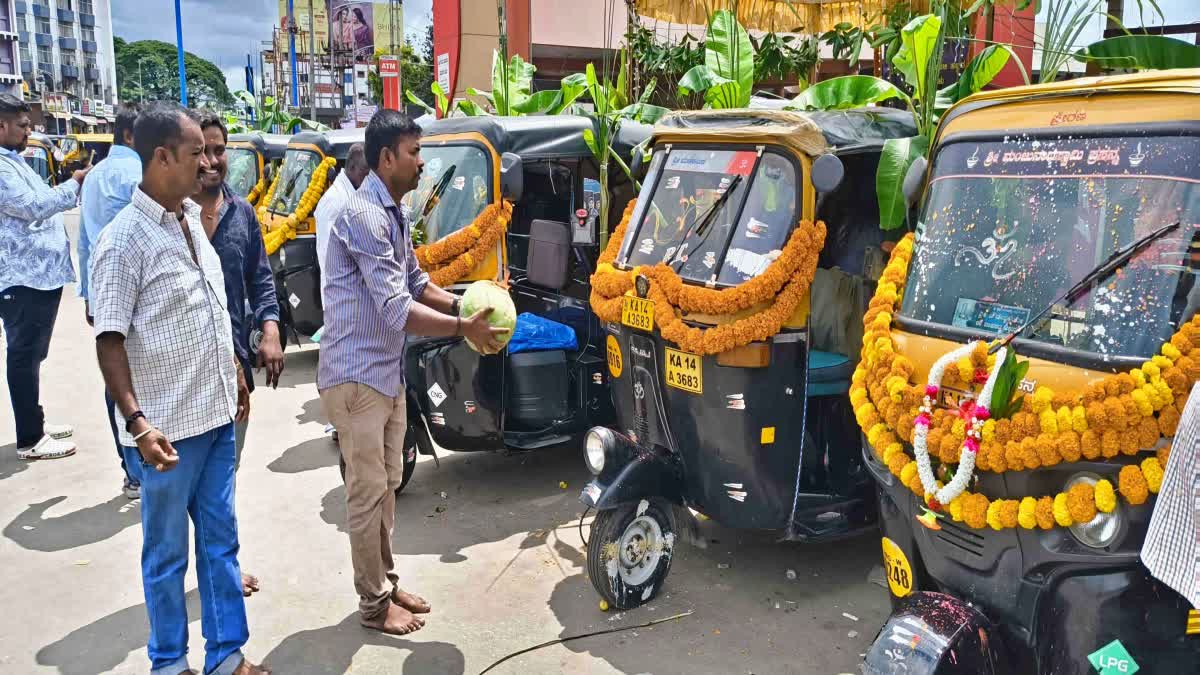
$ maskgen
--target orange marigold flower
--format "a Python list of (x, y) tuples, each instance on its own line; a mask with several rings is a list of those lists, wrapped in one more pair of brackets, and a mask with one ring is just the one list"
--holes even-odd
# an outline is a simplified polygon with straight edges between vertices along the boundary
[(1110, 429), (1103, 432), (1101, 439), (1101, 453), (1106, 458), (1111, 458), (1116, 456), (1120, 451), (1120, 436), (1117, 432)]
[(1079, 461), (1081, 454), (1080, 436), (1073, 431), (1064, 431), (1057, 436), (1056, 443), (1058, 453), (1065, 462), (1071, 463)]
[(1025, 468), (1023, 457), (1023, 452), (1020, 443), (1013, 441), (1009, 441), (1005, 444), (1004, 455), (1004, 460), (1010, 470), (1019, 471)]
[(899, 477), (905, 465), (912, 461), (910, 457), (903, 453), (896, 453), (888, 461), (888, 466), (889, 472), (898, 477)]
[(1148, 449), (1153, 448), (1157, 443), (1160, 437), (1159, 421), (1152, 417), (1148, 418), (1143, 418), (1137, 430), (1137, 442), (1139, 449), (1143, 448)]
[(1054, 503), (1053, 498), (1049, 497), (1043, 497), (1037, 500), (1035, 511), (1035, 516), (1038, 527), (1044, 530), (1052, 529), (1055, 525), (1054, 511), (1053, 507)]
[(991, 502), (984, 496), (977, 493), (972, 493), (965, 496), (963, 508), (963, 520), (970, 527), (974, 529), (982, 529), (987, 525), (986, 514)]
[(1126, 465), (1120, 471), (1118, 477), (1118, 490), (1128, 503), (1136, 506), (1144, 503), (1148, 497), (1148, 486), (1141, 470), (1136, 465)]
[(1018, 524), (1019, 509), (1020, 503), (1016, 500), (1009, 499), (1007, 500), (1002, 500), (999, 513), (999, 517), (1002, 527), (1007, 528), (1015, 528)]
[(1116, 430), (1123, 430), (1127, 425), (1126, 412), (1121, 402), (1120, 398), (1106, 398), (1102, 404), (1106, 421), (1102, 426), (1104, 428), (1110, 428)]
[(1161, 447), (1156, 450), (1156, 457), (1159, 461), (1160, 464), (1165, 470), (1169, 457), (1173, 445), (1169, 444)]
[(1137, 427), (1133, 427), (1124, 433), (1117, 434), (1119, 443), (1120, 452), (1125, 455), (1131, 456), (1137, 454), (1140, 449), (1139, 436)]
[(1047, 434), (1043, 433), (1034, 439), (1034, 443), (1041, 465), (1047, 467), (1056, 465), (1061, 461), (1062, 457), (1058, 454), (1056, 445), (1056, 434)]
[(1080, 439), (1080, 447), (1082, 456), (1089, 460), (1097, 459), (1101, 454), (1101, 439), (1097, 432), (1090, 429), (1081, 434)]
[(1073, 521), (1077, 523), (1088, 523), (1095, 517), (1096, 513), (1095, 495), (1093, 486), (1084, 482), (1074, 484), (1067, 493), (1067, 507)]

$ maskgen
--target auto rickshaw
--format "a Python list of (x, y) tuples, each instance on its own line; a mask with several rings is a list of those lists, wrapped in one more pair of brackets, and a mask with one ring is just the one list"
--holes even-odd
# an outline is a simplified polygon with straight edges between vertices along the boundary
[(63, 138), (62, 147), (65, 154), (62, 164), (63, 175), (68, 177), (72, 173), (88, 165), (97, 163), (106, 157), (113, 143), (113, 133), (85, 133), (68, 135)]
[(304, 131), (288, 139), (282, 163), (257, 210), (264, 227), (264, 242), (274, 274), (281, 312), (281, 336), (312, 338), (324, 323), (321, 297), (320, 274), (316, 252), (316, 222), (313, 214), (321, 196), (345, 163), (350, 147), (365, 140), (365, 130), (361, 128), (321, 132)]
[(592, 281), (592, 307), (603, 320), (607, 363), (617, 415), (615, 428), (595, 427), (585, 437), (585, 459), (595, 478), (582, 490), (581, 502), (598, 511), (588, 543), (588, 571), (594, 587), (610, 605), (626, 610), (651, 601), (663, 588), (681, 525), (691, 525), (694, 512), (730, 527), (779, 531), (784, 540), (821, 541), (846, 536), (875, 524), (874, 488), (859, 456), (859, 441), (848, 393), (858, 350), (857, 318), (866, 304), (869, 280), (882, 258), (878, 210), (871, 192), (884, 141), (915, 134), (912, 116), (895, 110), (865, 109), (824, 113), (754, 110), (679, 112), (663, 118), (654, 129), (652, 156), (639, 200), (626, 217)]
[(279, 167), (284, 157), (290, 135), (255, 132), (230, 134), (226, 147), (228, 168), (227, 181), (233, 191), (248, 200), (253, 206), (257, 206), (270, 184), (275, 172)]
[(32, 132), (29, 137), (28, 143), (25, 150), (21, 154), (27, 164), (49, 185), (53, 187), (59, 183), (59, 163), (55, 156), (59, 152), (49, 137), (39, 132)]
[[(918, 206), (914, 235), (895, 246), (864, 320), (862, 359), (850, 394), (865, 437), (861, 454), (878, 487), (883, 556), (894, 609), (866, 656), (864, 673), (1200, 673), (1200, 617), (1184, 597), (1152, 576), (1139, 558), (1155, 506), (1169, 503), (1159, 491), (1179, 418), (1197, 375), (1200, 226), (1200, 70), (1177, 70), (1070, 81), (977, 93), (943, 115), (927, 163), (919, 159), (906, 179), (906, 192)], [(1193, 503), (1190, 478), (1175, 503)]]
[[(417, 258), (436, 284), (456, 292), (479, 280), (506, 281), (517, 311), (569, 326), (575, 337), (575, 347), (481, 355), (460, 338), (409, 338), (406, 360), (410, 444), (405, 455), (405, 476), (411, 475), (417, 453), (434, 454), (430, 438), (442, 447), (460, 451), (525, 451), (561, 444), (585, 432), (591, 425), (611, 423), (613, 413), (604, 358), (603, 332), (589, 309), (590, 278), (600, 251), (599, 167), (582, 136), (594, 123), (584, 116), (562, 116), (453, 118), (428, 123), (421, 142), (425, 169), (421, 184), (405, 201), (417, 229), (433, 244), (417, 248)], [(609, 173), (613, 222), (635, 193), (631, 182), (614, 164)], [(626, 121), (614, 138), (614, 152), (628, 158), (634, 147), (649, 137), (649, 126)], [(444, 250), (465, 250), (445, 256)]]

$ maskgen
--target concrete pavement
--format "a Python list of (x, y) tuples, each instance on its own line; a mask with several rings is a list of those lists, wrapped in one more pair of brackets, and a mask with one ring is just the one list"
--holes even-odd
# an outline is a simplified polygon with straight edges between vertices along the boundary
[[(357, 623), (336, 448), (326, 436), (315, 384), (317, 349), (291, 347), (280, 389), (259, 388), (252, 400), (252, 419), (237, 485), (242, 568), (259, 576), (263, 590), (247, 601), (251, 631), (247, 654), (283, 673), (477, 673), (508, 653), (549, 640), (694, 611), (686, 618), (653, 627), (554, 645), (510, 660), (493, 673), (851, 673), (887, 614), (887, 592), (867, 577), (878, 573), (879, 540), (876, 534), (825, 546), (774, 543), (772, 535), (732, 531), (704, 522), (700, 532), (712, 542), (707, 549), (680, 548), (663, 593), (651, 606), (624, 613), (602, 613), (586, 576), (577, 495), (588, 476), (578, 448), (563, 448), (513, 456), (485, 453), (447, 453), (438, 468), (424, 456), (397, 506), (396, 565), (403, 582), (435, 606), (426, 628), (403, 639), (362, 630)], [(0, 626), (0, 673), (146, 673), (147, 622), (139, 574), (140, 504), (120, 496), (121, 473), (103, 414), (103, 388), (82, 306), (71, 285), (64, 298), (43, 378), (43, 404), (50, 420), (75, 424), (79, 454), (69, 459), (30, 463), (17, 460), (8, 395), (0, 395)], [(194, 573), (188, 575), (192, 666), (202, 665), (203, 648)], [(77, 219), (68, 215), (73, 236)]]

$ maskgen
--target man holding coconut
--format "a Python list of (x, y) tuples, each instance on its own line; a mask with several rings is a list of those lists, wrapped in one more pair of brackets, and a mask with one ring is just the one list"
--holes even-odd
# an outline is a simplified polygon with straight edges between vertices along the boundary
[(395, 505), (394, 491), (402, 481), (404, 435), (407, 427), (403, 364), (406, 335), (465, 336), (475, 344), (496, 348), (507, 329), (490, 327), (487, 309), (460, 319), (458, 297), (430, 283), (414, 255), (409, 226), (398, 205), (405, 194), (416, 187), (424, 164), (420, 157), (420, 127), (398, 111), (381, 110), (372, 118), (365, 132), (365, 153), (370, 172), (336, 221), (329, 236), (324, 279), (325, 330), (320, 349), (318, 387), (325, 412), (336, 428), (346, 466), (347, 518), (355, 583), (363, 626), (399, 636), (421, 629), (425, 621), (417, 615), (430, 612), (428, 601), (400, 589), (393, 568), (391, 545)]

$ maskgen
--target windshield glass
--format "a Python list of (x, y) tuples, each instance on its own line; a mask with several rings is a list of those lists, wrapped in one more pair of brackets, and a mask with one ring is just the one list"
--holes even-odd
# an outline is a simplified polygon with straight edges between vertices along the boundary
[(269, 207), (272, 212), (279, 214), (290, 214), (295, 211), (304, 192), (308, 187), (313, 172), (322, 160), (319, 155), (311, 151), (290, 149), (286, 152), (281, 170), (282, 173)]
[(47, 150), (39, 146), (34, 146), (30, 145), (21, 154), (28, 165), (44, 180), (49, 179), (50, 175), (49, 163)]
[(981, 332), (1008, 333), (1047, 305), (1117, 250), (1162, 226), (1179, 221), (1181, 227), (1150, 245), (1114, 274), (1103, 280), (1070, 306), (1060, 303), (1025, 335), (1028, 339), (1109, 356), (1150, 357), (1195, 310), (1200, 298), (1195, 280), (1200, 253), (1200, 138), (1183, 137), (1037, 139), (1011, 137), (988, 142), (958, 142), (942, 147), (935, 160), (927, 201), (917, 227), (919, 241), (901, 310), (902, 316)]
[(227, 147), (226, 151), (227, 165), (227, 182), (232, 190), (240, 196), (245, 197), (249, 194), (258, 180), (258, 167), (257, 154), (249, 148), (235, 147)]
[[(423, 145), (420, 152), (425, 165), (416, 189), (405, 195), (401, 202), (410, 209), (414, 221), (419, 220), (423, 212), (432, 207), (423, 229), (426, 243), (436, 241), (469, 225), (491, 201), (491, 175), (488, 158), (483, 149), (474, 145)], [(435, 187), (453, 166), (449, 181), (436, 204), (429, 202)]]
[[(799, 171), (795, 163), (782, 153), (766, 149), (760, 159), (756, 150), (740, 149), (721, 150), (689, 148), (676, 146), (661, 160), (657, 154), (649, 175), (656, 176), (650, 205), (639, 223), (626, 236), (620, 262), (627, 266), (650, 265), (680, 259), (686, 260), (677, 268), (684, 279), (700, 283), (739, 284), (760, 274), (781, 252), (798, 217)], [(733, 190), (699, 236), (693, 230), (731, 185)]]

